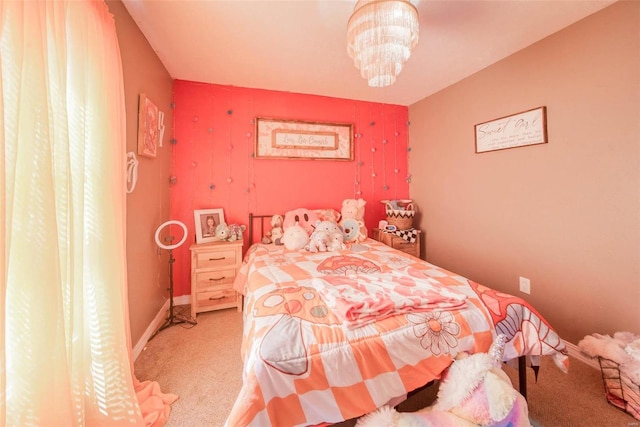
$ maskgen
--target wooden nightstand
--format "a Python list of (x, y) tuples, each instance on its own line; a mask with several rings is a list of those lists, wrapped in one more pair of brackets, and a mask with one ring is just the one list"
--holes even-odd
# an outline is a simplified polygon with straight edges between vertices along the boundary
[(242, 311), (242, 298), (233, 288), (234, 279), (242, 261), (242, 240), (232, 242), (218, 242), (199, 244), (195, 244), (190, 247), (191, 253), (191, 318), (196, 319), (196, 313), (233, 307), (237, 307), (238, 311)]
[(377, 228), (373, 228), (373, 238), (391, 247), (416, 257), (420, 259), (421, 253), (420, 239), (421, 237), (421, 231), (417, 229), (416, 241), (412, 243), (402, 238), (391, 233), (384, 232)]

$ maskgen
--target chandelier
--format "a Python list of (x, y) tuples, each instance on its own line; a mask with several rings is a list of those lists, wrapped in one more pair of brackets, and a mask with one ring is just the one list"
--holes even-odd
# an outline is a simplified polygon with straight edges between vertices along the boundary
[(360, 71), (362, 77), (368, 81), (368, 85), (372, 87), (383, 87), (393, 84), (419, 39), (418, 11), (408, 0), (358, 0), (347, 26), (348, 54), (354, 61), (355, 65)]

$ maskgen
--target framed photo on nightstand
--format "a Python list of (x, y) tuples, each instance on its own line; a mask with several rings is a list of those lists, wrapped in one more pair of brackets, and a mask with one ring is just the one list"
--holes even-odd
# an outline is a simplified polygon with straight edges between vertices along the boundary
[(194, 210), (195, 232), (197, 244), (215, 241), (215, 230), (218, 225), (222, 223), (225, 223), (223, 209), (221, 208), (210, 209)]

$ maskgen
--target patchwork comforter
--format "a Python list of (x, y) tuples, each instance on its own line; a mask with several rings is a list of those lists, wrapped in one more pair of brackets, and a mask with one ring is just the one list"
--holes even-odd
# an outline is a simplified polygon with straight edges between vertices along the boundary
[(363, 415), (383, 405), (400, 403), (408, 393), (439, 377), (459, 352), (486, 352), (497, 334), (508, 337), (503, 359), (508, 360), (523, 355), (550, 355), (563, 371), (568, 365), (567, 352), (561, 339), (542, 316), (523, 299), (498, 292), (368, 238), (364, 243), (342, 251), (313, 253), (302, 251), (290, 251), (281, 246), (257, 244), (250, 247), (233, 286), (245, 296), (242, 354), (244, 364), (243, 385), (225, 425), (231, 427), (254, 426), (300, 426), (332, 424)]

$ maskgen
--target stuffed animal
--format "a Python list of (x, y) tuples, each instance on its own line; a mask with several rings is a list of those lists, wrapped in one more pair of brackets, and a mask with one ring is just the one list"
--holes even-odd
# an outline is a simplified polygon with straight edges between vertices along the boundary
[(592, 358), (601, 357), (608, 359), (618, 364), (619, 370), (623, 377), (631, 380), (635, 385), (640, 386), (640, 336), (627, 331), (622, 331), (613, 333), (613, 336), (594, 333), (595, 334), (585, 336), (582, 340), (578, 342), (578, 346), (582, 353)]
[(298, 250), (303, 249), (309, 240), (309, 236), (306, 231), (303, 227), (296, 223), (286, 228), (283, 235), (282, 241), (285, 247), (290, 250)]
[(282, 239), (284, 234), (282, 227), (276, 227), (271, 230), (271, 236), (272, 242), (276, 245), (283, 245)]
[(342, 232), (338, 231), (330, 234), (328, 240), (327, 251), (338, 251), (344, 249), (346, 249), (346, 245), (344, 243), (344, 236)]
[(228, 239), (229, 235), (229, 229), (228, 225), (224, 223), (221, 223), (216, 226), (214, 235), (214, 239), (217, 241), (225, 241)]
[(342, 231), (341, 229), (336, 222), (328, 220), (323, 220), (325, 221), (317, 221), (315, 225), (315, 229), (314, 232), (321, 231), (328, 233), (326, 234), (331, 234), (336, 232), (340, 232)]
[(283, 226), (283, 217), (280, 215), (274, 215), (271, 219), (271, 228), (262, 239), (262, 243), (268, 244), (273, 243), (276, 245), (283, 245), (282, 241), (283, 233), (284, 233)]
[(303, 208), (299, 208), (287, 212), (285, 215), (282, 226), (285, 231), (289, 227), (297, 223), (299, 225), (306, 231), (308, 236), (310, 236), (314, 230), (316, 224), (319, 219), (316, 213), (308, 209)]
[(342, 220), (340, 224), (343, 234), (343, 242), (356, 242), (358, 237), (360, 234), (360, 228), (361, 224), (360, 221), (356, 220), (352, 218), (347, 218)]
[(494, 342), (489, 353), (479, 353), (471, 355), (462, 352), (447, 370), (440, 384), (436, 401), (433, 405), (415, 412), (398, 413), (393, 408), (385, 407), (363, 417), (357, 422), (356, 427), (376, 427), (380, 426), (397, 427), (485, 426), (499, 426), (530, 427), (527, 403), (523, 396), (514, 389), (507, 374), (502, 371), (501, 364), (505, 340), (505, 335), (499, 335)]
[[(344, 232), (344, 242), (363, 242), (367, 237), (367, 229), (365, 225), (364, 218), (366, 201), (360, 198), (361, 199), (345, 199), (342, 204), (340, 225)], [(357, 224), (357, 231), (354, 229)]]
[(243, 233), (246, 229), (246, 225), (230, 224), (221, 223), (216, 226), (215, 233), (215, 241), (231, 241), (242, 240), (243, 236)]
[(335, 233), (343, 233), (335, 221), (325, 220), (323, 221), (317, 221), (315, 225), (315, 229), (311, 235), (308, 243), (305, 247), (305, 249), (311, 252), (322, 252), (327, 251), (327, 246), (329, 242), (329, 236)]
[(317, 230), (310, 236), (309, 241), (305, 247), (305, 250), (312, 252), (323, 252), (327, 251), (327, 245), (329, 242), (329, 234), (325, 231)]
[(246, 229), (246, 225), (231, 224), (227, 227), (229, 227), (229, 233), (228, 240), (231, 241), (242, 240), (243, 238), (243, 233)]

